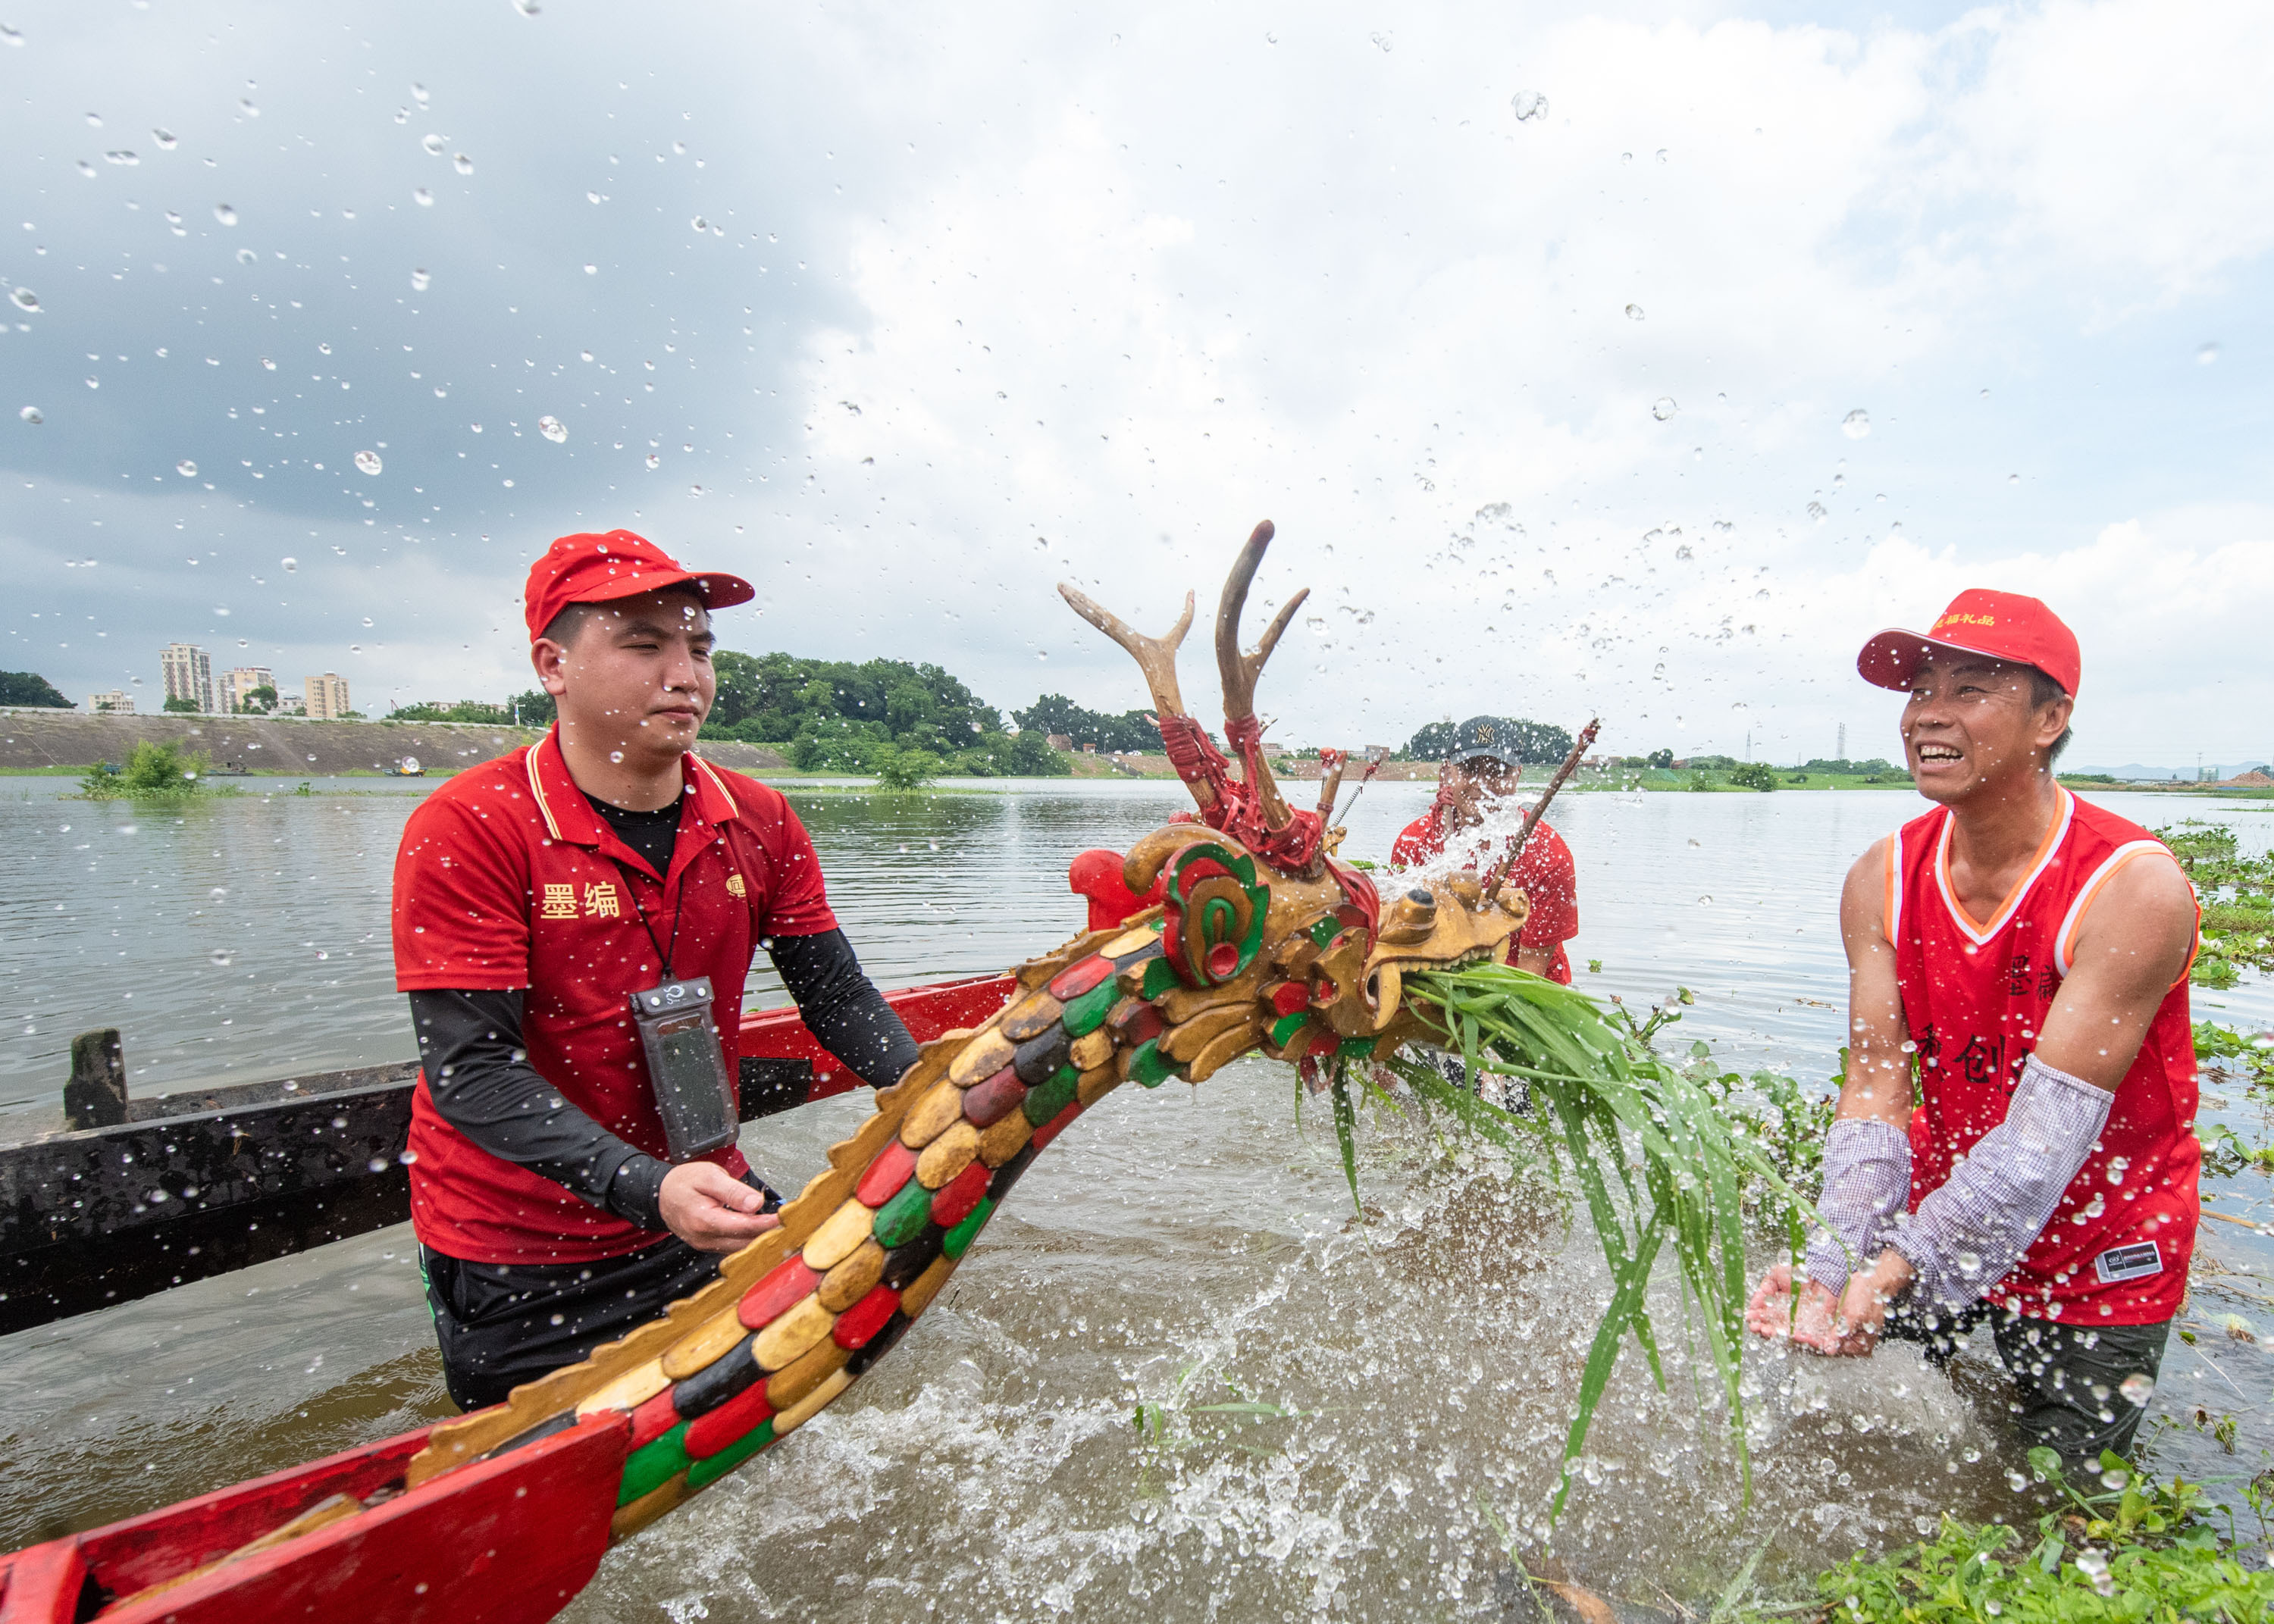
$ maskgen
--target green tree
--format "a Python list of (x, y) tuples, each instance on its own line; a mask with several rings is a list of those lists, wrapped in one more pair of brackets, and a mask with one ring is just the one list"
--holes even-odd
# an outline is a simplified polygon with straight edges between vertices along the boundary
[[(1564, 728), (1520, 718), (1502, 718), (1516, 733), (1519, 761), (1527, 764), (1560, 764), (1573, 747), (1573, 736)], [(1397, 756), (1409, 761), (1443, 761), (1452, 754), (1457, 725), (1442, 721), (1428, 724), (1418, 730)]]
[(1767, 763), (1741, 763), (1728, 771), (1731, 784), (1765, 793), (1774, 791), (1778, 786), (1777, 771)]
[(508, 702), (507, 708), (514, 723), (521, 726), (550, 727), (558, 712), (553, 696), (539, 688), (516, 695)]
[(277, 690), (272, 686), (260, 685), (245, 691), (239, 708), (245, 714), (261, 715), (270, 714), (275, 711), (278, 699)]
[(886, 746), (879, 749), (874, 769), (881, 786), (898, 792), (913, 791), (930, 782), (939, 771), (942, 764), (939, 757), (930, 751)]
[(1645, 759), (1648, 766), (1654, 769), (1671, 770), (1674, 763), (1674, 752), (1669, 748), (1662, 748), (1650, 754)]
[(0, 672), (0, 705), (64, 709), (74, 708), (72, 703), (40, 675), (30, 673)]
[(1027, 709), (1013, 712), (1020, 730), (1043, 735), (1054, 733), (1070, 738), (1077, 749), (1089, 745), (1104, 753), (1157, 754), (1162, 748), (1160, 732), (1146, 709), (1136, 709), (1117, 715), (1092, 711), (1058, 694), (1044, 694)]
[(163, 702), (162, 709), (166, 713), (200, 714), (200, 708), (195, 700), (184, 697), (169, 696)]

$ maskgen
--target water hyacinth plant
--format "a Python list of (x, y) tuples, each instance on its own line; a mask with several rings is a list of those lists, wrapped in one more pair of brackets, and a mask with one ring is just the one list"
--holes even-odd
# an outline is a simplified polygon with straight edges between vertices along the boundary
[[(1662, 1254), (1673, 1252), (1690, 1328), (1721, 1385), (1750, 1495), (1739, 1383), (1746, 1287), (1745, 1203), (1754, 1201), (1797, 1252), (1810, 1206), (1754, 1136), (1740, 1130), (1704, 1079), (1660, 1057), (1583, 993), (1508, 966), (1484, 964), (1409, 975), (1403, 996), (1444, 1033), (1443, 1047), (1464, 1058), (1467, 1087), (1453, 1082), (1427, 1063), (1399, 1055), (1387, 1064), (1418, 1096), (1494, 1142), (1532, 1156), (1558, 1184), (1582, 1197), (1613, 1280), (1612, 1297), (1591, 1342), (1565, 1448), (1565, 1474), (1554, 1506), (1557, 1513), (1624, 1339), (1631, 1332), (1661, 1392), (1665, 1386), (1658, 1332), (1647, 1311), (1647, 1289)], [(1345, 1174), (1356, 1192), (1352, 1085), (1378, 1087), (1359, 1068), (1337, 1067), (1328, 1077)], [(1480, 1099), (1473, 1085), (1483, 1076), (1503, 1076), (1528, 1086), (1532, 1108), (1519, 1116)]]

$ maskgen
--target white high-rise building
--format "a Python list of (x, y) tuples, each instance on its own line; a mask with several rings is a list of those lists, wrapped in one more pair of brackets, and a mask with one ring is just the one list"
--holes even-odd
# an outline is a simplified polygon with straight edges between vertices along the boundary
[(121, 689), (88, 694), (85, 703), (87, 712), (130, 715), (136, 713), (133, 698)]
[(162, 650), (162, 668), (166, 697), (169, 701), (187, 701), (199, 711), (210, 713), (217, 710), (210, 655), (200, 647), (184, 643), (170, 643)]

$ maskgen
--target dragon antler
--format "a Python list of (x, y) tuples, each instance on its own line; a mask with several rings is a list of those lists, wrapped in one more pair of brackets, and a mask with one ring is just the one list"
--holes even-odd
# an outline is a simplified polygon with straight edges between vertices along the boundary
[(1237, 557), (1226, 580), (1219, 605), (1214, 637), (1224, 703), (1226, 742), (1239, 755), (1268, 830), (1286, 829), (1293, 817), (1260, 749), (1261, 729), (1254, 719), (1254, 699), (1256, 680), (1295, 613), (1309, 594), (1306, 587), (1294, 593), (1269, 626), (1254, 651), (1244, 655), (1238, 650), (1239, 625), (1247, 590), (1276, 530), (1269, 519), (1259, 523)]
[(1148, 681), (1168, 758), (1194, 796), (1205, 823), (1234, 838), (1283, 872), (1315, 876), (1322, 863), (1323, 818), (1318, 814), (1289, 808), (1261, 752), (1261, 727), (1254, 715), (1255, 680), (1309, 589), (1298, 590), (1277, 613), (1252, 652), (1239, 650), (1239, 624), (1246, 593), (1276, 529), (1268, 519), (1258, 524), (1235, 560), (1220, 598), (1215, 637), (1224, 705), (1226, 741), (1239, 756), (1245, 777), (1232, 778), (1230, 763), (1183, 707), (1174, 667), (1176, 652), (1190, 624), (1194, 599), (1187, 593), (1183, 613), (1167, 637), (1146, 637), (1073, 586), (1061, 583), (1059, 591), (1075, 611), (1133, 655)]

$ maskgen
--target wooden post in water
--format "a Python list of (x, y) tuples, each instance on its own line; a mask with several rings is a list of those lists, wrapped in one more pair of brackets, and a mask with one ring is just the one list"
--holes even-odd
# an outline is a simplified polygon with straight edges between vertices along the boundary
[(64, 1090), (64, 1109), (69, 1128), (78, 1130), (117, 1126), (126, 1123), (128, 1094), (120, 1033), (117, 1028), (100, 1028), (78, 1034), (72, 1043), (72, 1073)]

